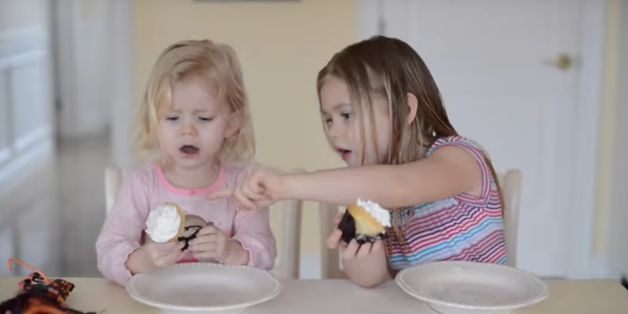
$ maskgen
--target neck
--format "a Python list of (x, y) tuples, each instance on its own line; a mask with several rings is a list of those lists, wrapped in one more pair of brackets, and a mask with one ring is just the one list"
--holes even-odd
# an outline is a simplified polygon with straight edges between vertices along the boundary
[(176, 187), (187, 189), (197, 189), (209, 187), (219, 176), (221, 165), (219, 162), (215, 162), (201, 167), (190, 168), (178, 167), (172, 164), (168, 165), (161, 164), (162, 169), (167, 180)]

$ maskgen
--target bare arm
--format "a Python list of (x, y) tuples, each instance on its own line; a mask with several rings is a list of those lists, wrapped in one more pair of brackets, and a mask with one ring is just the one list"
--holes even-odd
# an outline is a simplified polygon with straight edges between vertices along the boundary
[(401, 165), (379, 165), (318, 171), (302, 174), (293, 174), (279, 177), (276, 188), (271, 186), (276, 192), (276, 199), (301, 199), (326, 202), (345, 205), (353, 203), (358, 198), (371, 199), (386, 208), (397, 208), (410, 205), (424, 203), (446, 198), (464, 192), (479, 194), (482, 186), (482, 175), (480, 167), (470, 153), (461, 148), (455, 147), (444, 147), (439, 149), (430, 156), (421, 160)]

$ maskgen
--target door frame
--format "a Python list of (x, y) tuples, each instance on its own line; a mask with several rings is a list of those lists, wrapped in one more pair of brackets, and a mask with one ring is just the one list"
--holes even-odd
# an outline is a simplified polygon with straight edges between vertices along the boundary
[(571, 165), (572, 172), (574, 176), (571, 181), (573, 185), (572, 189), (573, 203), (575, 214), (567, 217), (569, 229), (569, 239), (574, 239), (566, 244), (570, 249), (570, 265), (566, 271), (569, 278), (586, 278), (595, 277), (599, 271), (594, 263), (593, 244), (596, 236), (594, 232), (595, 218), (597, 202), (597, 155), (599, 148), (599, 132), (603, 93), (603, 87), (607, 9), (606, 1), (583, 1), (581, 29), (580, 62), (579, 80), (577, 89), (578, 99), (574, 113), (575, 121), (573, 133), (578, 141), (572, 146), (574, 159)]

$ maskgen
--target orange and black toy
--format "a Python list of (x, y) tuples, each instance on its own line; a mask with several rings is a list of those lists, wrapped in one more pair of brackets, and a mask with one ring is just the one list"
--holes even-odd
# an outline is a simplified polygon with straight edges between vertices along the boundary
[(65, 301), (70, 293), (75, 287), (73, 283), (62, 279), (51, 279), (46, 276), (45, 273), (31, 265), (17, 259), (9, 259), (8, 264), (9, 270), (13, 270), (14, 264), (18, 264), (34, 271), (19, 283), (19, 289), (16, 297), (3, 301), (0, 305), (0, 314), (89, 314), (69, 308), (65, 306)]

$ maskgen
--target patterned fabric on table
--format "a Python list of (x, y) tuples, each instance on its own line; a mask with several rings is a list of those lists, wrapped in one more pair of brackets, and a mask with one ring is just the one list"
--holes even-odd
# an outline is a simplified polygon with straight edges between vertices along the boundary
[(46, 276), (44, 272), (18, 259), (9, 259), (8, 264), (9, 270), (12, 270), (14, 264), (19, 264), (25, 267), (36, 270), (19, 283), (19, 290), (16, 297), (3, 301), (0, 305), (0, 313), (29, 314), (82, 314), (84, 313), (67, 307), (64, 304), (69, 294), (75, 287), (73, 283), (62, 279), (51, 279)]

